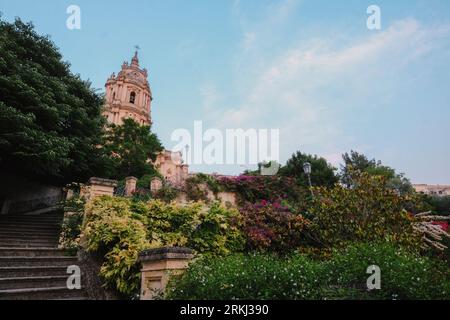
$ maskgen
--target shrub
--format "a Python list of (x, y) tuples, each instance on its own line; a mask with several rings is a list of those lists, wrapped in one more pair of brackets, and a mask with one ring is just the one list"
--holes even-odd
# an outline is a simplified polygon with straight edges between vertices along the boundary
[(83, 223), (84, 211), (85, 202), (83, 198), (78, 197), (74, 197), (64, 202), (64, 217), (63, 222), (61, 227), (61, 231), (59, 240), (59, 244), (71, 255), (75, 255), (80, 245), (80, 239), (82, 223)]
[(200, 186), (204, 185), (211, 190), (216, 197), (218, 193), (224, 190), (224, 188), (218, 181), (214, 176), (209, 175), (201, 173), (197, 173), (196, 175), (189, 177), (186, 181), (186, 191), (189, 199), (195, 201), (207, 201), (207, 191)]
[[(448, 268), (440, 261), (422, 257), (415, 253), (388, 243), (371, 244), (352, 245), (341, 252), (336, 252), (331, 260), (325, 263), (328, 277), (328, 287), (334, 289), (327, 293), (335, 298), (378, 299), (450, 299), (450, 274)], [(369, 276), (366, 272), (370, 265), (377, 265), (381, 271), (381, 290), (367, 291), (366, 281)]]
[(298, 187), (294, 178), (275, 176), (246, 176), (233, 177), (222, 177), (218, 179), (219, 183), (228, 191), (235, 192), (239, 196), (239, 200), (243, 203), (247, 202), (254, 203), (264, 200), (272, 202), (278, 202), (287, 201), (291, 203), (301, 203), (305, 197), (304, 196), (304, 190)]
[(319, 299), (322, 278), (319, 264), (299, 256), (289, 259), (280, 258), (272, 255), (256, 254), (248, 255), (236, 254), (230, 256), (211, 259), (200, 259), (189, 266), (187, 272), (181, 277), (172, 279), (166, 291), (166, 298), (171, 299), (215, 300), (268, 299)]
[(105, 279), (107, 286), (115, 288), (120, 293), (127, 296), (132, 296), (139, 288), (139, 270), (136, 264), (139, 252), (151, 246), (146, 237), (146, 230), (143, 223), (133, 218), (133, 214), (130, 210), (130, 200), (123, 198), (101, 197), (93, 200), (86, 208), (86, 216), (87, 222), (84, 228), (84, 233), (86, 241), (85, 245), (88, 252), (99, 252), (105, 255), (105, 259), (100, 271), (100, 275)]
[(156, 199), (158, 199), (166, 202), (170, 202), (176, 199), (177, 195), (178, 195), (178, 191), (174, 188), (167, 184), (164, 184), (161, 189), (160, 189), (153, 194), (153, 198)]
[(268, 250), (273, 252), (284, 253), (292, 251), (301, 246), (303, 238), (303, 231), (308, 222), (302, 215), (294, 213), (286, 206), (282, 205), (278, 202), (272, 203), (263, 200), (262, 202), (255, 204), (246, 203), (240, 210), (244, 221), (244, 233), (246, 236), (246, 246), (248, 250)]
[(407, 212), (406, 208), (411, 205), (412, 198), (408, 196), (401, 196), (386, 186), (386, 180), (382, 177), (377, 176), (373, 177), (367, 174), (363, 174), (358, 181), (357, 185), (352, 188), (346, 188), (338, 185), (331, 189), (318, 188), (314, 191), (316, 195), (309, 210), (309, 217), (313, 220), (309, 232), (310, 236), (315, 239), (316, 245), (323, 247), (340, 247), (352, 242), (365, 242), (387, 240), (402, 244), (411, 247), (419, 247), (420, 238), (413, 228), (415, 220), (413, 216)]
[(153, 198), (152, 193), (150, 190), (151, 189), (142, 188), (138, 188), (133, 192), (132, 193), (132, 200), (135, 201), (148, 201), (152, 199)]
[(445, 196), (441, 197), (437, 196), (422, 195), (423, 201), (429, 205), (429, 209), (440, 215), (450, 215), (450, 196)]
[(192, 203), (185, 206), (179, 206), (174, 203), (169, 204), (158, 200), (146, 202), (129, 199), (104, 196), (95, 199), (86, 207), (86, 222), (83, 230), (86, 250), (105, 257), (100, 272), (108, 287), (114, 288), (124, 296), (131, 297), (136, 294), (139, 288), (139, 280), (140, 274), (137, 262), (139, 252), (147, 248), (158, 247), (165, 245), (178, 246), (186, 245), (199, 252), (214, 255), (226, 254), (243, 248), (243, 239), (239, 229), (240, 220), (238, 211), (226, 209), (215, 203), (208, 207), (201, 203)]
[[(258, 253), (249, 255), (238, 254), (210, 259), (201, 258), (191, 264), (186, 272), (180, 277), (175, 277), (170, 281), (166, 291), (166, 299), (196, 299), (200, 300), (215, 299), (219, 300), (238, 299), (392, 299), (449, 299), (450, 285), (448, 268), (436, 260), (421, 257), (416, 254), (388, 243), (355, 244), (342, 251), (334, 251), (329, 260), (315, 260), (303, 255), (296, 254), (289, 258), (282, 258), (278, 256)], [(372, 265), (381, 267), (381, 290), (367, 291), (367, 268)]]
[(223, 208), (217, 201), (206, 207), (203, 202), (191, 203), (184, 206), (180, 206), (174, 203), (166, 203), (159, 201), (151, 201), (147, 203), (140, 203), (134, 204), (132, 210), (140, 215), (146, 225), (150, 241), (157, 241), (163, 245), (178, 246), (187, 246), (198, 252), (204, 252), (216, 254), (226, 254), (233, 251), (240, 251), (243, 247), (243, 238), (239, 230), (241, 222), (239, 214), (236, 210)]

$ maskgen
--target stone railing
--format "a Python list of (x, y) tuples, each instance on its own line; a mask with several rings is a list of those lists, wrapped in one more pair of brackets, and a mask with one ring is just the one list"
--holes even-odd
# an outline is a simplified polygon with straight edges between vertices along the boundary
[(184, 247), (164, 247), (160, 248), (146, 250), (140, 253), (139, 260), (142, 264), (141, 275), (141, 287), (140, 300), (152, 300), (161, 295), (163, 295), (168, 282), (171, 277), (181, 275), (188, 266), (189, 262), (194, 256), (193, 252), (191, 249)]

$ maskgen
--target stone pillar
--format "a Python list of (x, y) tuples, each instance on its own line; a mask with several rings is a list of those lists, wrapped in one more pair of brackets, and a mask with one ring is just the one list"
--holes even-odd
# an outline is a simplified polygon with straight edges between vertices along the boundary
[(66, 196), (65, 199), (68, 200), (72, 199), (74, 196), (74, 190), (70, 188), (68, 188), (66, 192)]
[(125, 196), (130, 196), (136, 191), (137, 179), (137, 178), (130, 176), (125, 179)]
[(152, 193), (159, 191), (162, 188), (163, 184), (161, 179), (157, 177), (156, 177), (151, 180), (150, 187)]
[(114, 189), (117, 185), (117, 181), (115, 180), (106, 179), (94, 177), (93, 177), (89, 179), (89, 195), (87, 198), (90, 200), (98, 196), (106, 195), (113, 196), (114, 194)]
[(163, 294), (170, 277), (182, 274), (187, 267), (190, 260), (194, 257), (193, 252), (191, 249), (183, 247), (164, 247), (160, 248), (146, 250), (140, 253), (139, 260), (142, 264), (141, 275), (141, 287), (140, 300), (152, 300), (159, 294)]

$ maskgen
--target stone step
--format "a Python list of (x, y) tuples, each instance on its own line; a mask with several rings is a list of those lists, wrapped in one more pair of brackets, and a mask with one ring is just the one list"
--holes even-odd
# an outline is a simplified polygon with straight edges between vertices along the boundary
[(16, 247), (0, 247), (0, 256), (28, 257), (49, 256), (67, 256), (64, 250), (55, 248), (47, 247), (26, 248)]
[(15, 277), (29, 277), (50, 276), (60, 276), (67, 275), (67, 266), (44, 266), (30, 267), (26, 267), (20, 266), (22, 267), (0, 267), (0, 277), (4, 278)]
[(0, 219), (20, 219), (31, 218), (29, 219), (44, 218), (48, 219), (57, 218), (63, 216), (63, 212), (60, 210), (56, 210), (58, 211), (54, 211), (45, 213), (39, 213), (33, 214), (29, 213), (13, 214), (0, 215)]
[(18, 277), (4, 278), (0, 278), (0, 290), (14, 289), (37, 288), (59, 287), (63, 287), (67, 285), (67, 280), (70, 275), (63, 275), (59, 276), (49, 276), (27, 277)]
[(59, 230), (61, 227), (61, 223), (49, 224), (19, 223), (1, 223), (0, 221), (0, 232), (9, 230), (13, 229), (24, 230), (36, 230), (43, 231), (50, 230), (54, 231), (55, 230)]
[(2, 256), (0, 259), (0, 267), (7, 267), (44, 266), (48, 265), (55, 266), (62, 266), (77, 265), (78, 261), (77, 257), (52, 256), (42, 257), (31, 257), (9, 256)]
[(0, 290), (0, 300), (38, 300), (61, 299), (70, 299), (79, 298), (81, 299), (86, 297), (85, 289), (77, 290), (70, 290), (65, 286), (62, 287), (40, 288), (12, 289), (4, 290)]
[(10, 232), (23, 232), (27, 233), (28, 232), (33, 233), (37, 232), (48, 233), (54, 233), (52, 234), (60, 233), (61, 229), (61, 226), (50, 227), (46, 227), (44, 228), (29, 226), (31, 227), (19, 226), (11, 226), (7, 227), (0, 225), (0, 234)]
[(59, 223), (63, 220), (63, 216), (59, 216), (61, 217), (44, 218), (34, 217), (25, 217), (21, 218), (13, 217), (4, 217), (0, 218), (0, 223), (4, 223), (6, 224), (10, 223), (12, 224), (16, 223), (23, 224), (21, 223), (34, 224), (32, 223), (39, 224), (50, 224)]
[(58, 229), (39, 230), (35, 229), (18, 229), (14, 228), (16, 229), (0, 230), (0, 237), (2, 236), (6, 236), (13, 235), (11, 236), (22, 235), (27, 235), (31, 236), (38, 235), (50, 236), (51, 235), (55, 236), (60, 234), (60, 230)]
[(37, 241), (58, 241), (58, 238), (59, 239), (57, 234), (50, 235), (46, 234), (35, 234), (31, 235), (31, 234), (27, 235), (17, 234), (0, 234), (0, 241), (6, 241), (13, 240), (11, 241), (18, 240), (24, 240), (32, 242)]
[(33, 230), (42, 231), (55, 231), (60, 230), (62, 225), (61, 223), (49, 224), (20, 223), (14, 223), (16, 224), (10, 223), (1, 223), (0, 221), (0, 232), (11, 230), (18, 230), (23, 231), (30, 230), (35, 231)]
[(56, 248), (58, 247), (58, 243), (50, 242), (43, 242), (45, 243), (39, 242), (17, 242), (7, 243), (0, 241), (0, 247), (7, 248), (30, 248), (30, 249), (34, 248), (45, 247), (52, 248)]
[(42, 226), (51, 225), (49, 226), (61, 224), (63, 220), (62, 217), (59, 219), (54, 219), (48, 220), (44, 219), (42, 220), (38, 219), (34, 220), (28, 219), (4, 219), (0, 220), (0, 224), (3, 225), (31, 225)]
[(54, 232), (52, 233), (46, 232), (48, 233), (34, 232), (16, 232), (13, 231), (9, 232), (3, 232), (5, 233), (0, 232), (0, 239), (24, 239), (28, 240), (43, 239), (58, 239), (59, 234)]
[(36, 240), (32, 241), (28, 240), (17, 240), (7, 239), (9, 240), (0, 239), (0, 247), (5, 248), (39, 248), (43, 247), (52, 248), (57, 248), (58, 246), (58, 241), (56, 240)]
[(28, 239), (1, 239), (0, 237), (0, 247), (15, 247), (13, 246), (22, 247), (56, 247), (58, 244), (58, 240), (55, 238), (54, 240), (46, 239), (26, 240)]

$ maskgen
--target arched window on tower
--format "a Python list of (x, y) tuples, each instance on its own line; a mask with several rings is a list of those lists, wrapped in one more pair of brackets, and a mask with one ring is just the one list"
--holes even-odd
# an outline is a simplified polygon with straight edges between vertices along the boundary
[(130, 94), (130, 98), (129, 102), (133, 104), (135, 103), (136, 95), (136, 93), (135, 92), (131, 92)]
[(113, 96), (112, 100), (114, 101), (116, 97), (116, 93), (114, 92), (113, 91)]

